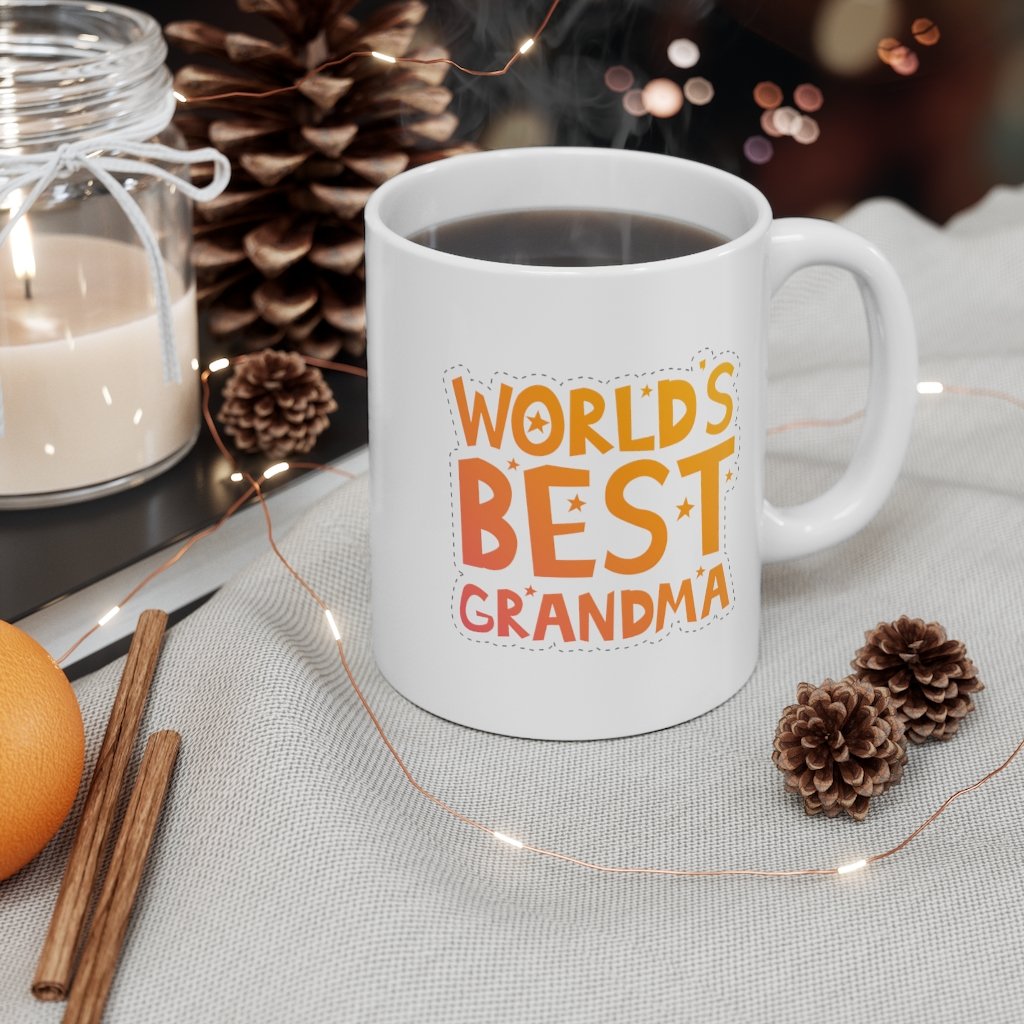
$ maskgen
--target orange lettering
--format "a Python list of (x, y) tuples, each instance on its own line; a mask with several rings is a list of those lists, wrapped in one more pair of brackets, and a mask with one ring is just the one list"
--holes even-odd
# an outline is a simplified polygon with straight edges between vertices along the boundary
[(483, 612), (478, 612), (476, 617), (472, 622), (468, 615), (468, 604), (471, 598), (486, 600), (488, 594), (483, 589), (473, 584), (467, 584), (462, 591), (459, 608), (461, 622), (466, 629), (473, 632), (482, 633), (489, 632), (493, 627), (494, 621), (492, 617)]
[(719, 520), (720, 516), (720, 463), (733, 454), (735, 447), (735, 438), (731, 437), (717, 445), (697, 454), (678, 460), (677, 464), (680, 475), (685, 477), (694, 473), (700, 473), (702, 553), (706, 555), (719, 551), (720, 542)]
[(734, 408), (732, 396), (727, 392), (719, 390), (716, 383), (723, 374), (732, 375), (735, 367), (729, 362), (724, 362), (715, 367), (709, 376), (707, 384), (708, 397), (725, 410), (721, 420), (716, 423), (708, 421), (706, 425), (706, 431), (710, 434), (719, 434), (731, 423)]
[(729, 601), (723, 565), (719, 563), (710, 569), (708, 573), (707, 586), (701, 615), (702, 619), (706, 619), (711, 610), (712, 600), (717, 597), (722, 610), (728, 607)]
[(593, 596), (588, 593), (580, 594), (578, 601), (580, 641), (589, 641), (591, 622), (595, 626), (598, 633), (602, 639), (607, 641), (613, 639), (614, 623), (614, 592), (608, 592), (606, 599), (606, 604), (603, 618), (600, 614)]
[(585, 469), (550, 466), (542, 466), (524, 471), (524, 477), (534, 575), (545, 577), (578, 577), (593, 576), (595, 559), (558, 559), (555, 550), (555, 538), (560, 535), (582, 533), (586, 527), (584, 521), (555, 523), (552, 518), (550, 489), (554, 487), (568, 487), (581, 488), (589, 485), (589, 471)]
[(574, 642), (575, 638), (572, 625), (563, 595), (559, 593), (546, 593), (541, 596), (540, 606), (533, 636), (533, 640), (544, 640), (548, 627), (555, 626), (560, 630), (563, 642)]
[(521, 638), (525, 638), (529, 635), (527, 630), (516, 621), (515, 616), (523, 609), (523, 600), (515, 590), (501, 589), (498, 592), (498, 636), (507, 637), (513, 632)]
[(453, 379), (451, 383), (462, 428), (463, 434), (468, 445), (476, 446), (480, 427), (482, 423), (491, 447), (498, 449), (501, 445), (513, 389), (507, 384), (500, 385), (496, 411), (493, 420), (488, 409), (486, 396), (474, 390), (471, 412), (468, 407), (465, 386), (461, 376)]
[[(628, 639), (638, 635), (648, 629), (653, 619), (654, 611), (652, 598), (646, 591), (636, 590), (623, 590), (621, 594), (622, 610), (622, 639)], [(637, 612), (638, 607), (640, 611), (639, 616)]]
[[(478, 458), (460, 459), (458, 468), (462, 551), (462, 559), (466, 564), (481, 568), (494, 570), (506, 568), (514, 559), (517, 548), (517, 539), (514, 529), (504, 517), (508, 511), (512, 500), (512, 488), (502, 471), (485, 460)], [(495, 539), (497, 545), (485, 553), (482, 536), (486, 533)], [(481, 499), (481, 482), (489, 488), (492, 494), (486, 499)]]
[(632, 389), (630, 385), (624, 385), (615, 389), (615, 397), (619, 444), (620, 451), (646, 451), (653, 450), (655, 446), (653, 435), (637, 438), (632, 437)]
[(661, 463), (652, 459), (639, 459), (621, 466), (612, 473), (606, 486), (606, 502), (608, 510), (617, 518), (648, 532), (651, 538), (648, 547), (639, 555), (627, 558), (608, 551), (604, 561), (605, 568), (620, 574), (638, 574), (654, 567), (661, 559), (666, 549), (668, 536), (666, 525), (661, 516), (654, 511), (637, 507), (626, 501), (625, 490), (629, 483), (641, 476), (651, 477), (663, 485), (670, 471)]
[(685, 578), (680, 584), (678, 591), (674, 595), (670, 584), (664, 582), (659, 585), (657, 605), (656, 630), (660, 631), (664, 626), (667, 612), (669, 608), (674, 615), (684, 602), (687, 622), (696, 622), (696, 613), (691, 578)]
[[(564, 415), (557, 397), (551, 389), (543, 385), (529, 385), (517, 395), (512, 407), (512, 432), (516, 443), (522, 451), (535, 456), (546, 456), (557, 450), (564, 435)], [(527, 417), (529, 407), (536, 404), (542, 405), (547, 414), (547, 419), (539, 412)]]
[(612, 444), (591, 426), (599, 421), (605, 410), (605, 401), (600, 392), (587, 387), (571, 388), (569, 398), (569, 455), (580, 455), (585, 454), (587, 442), (591, 443), (598, 452), (606, 453), (612, 448)]
[[(697, 409), (697, 400), (694, 388), (687, 380), (659, 380), (658, 389), (659, 445), (663, 448), (676, 444), (687, 437), (691, 430), (695, 420)], [(673, 422), (673, 407), (675, 402), (684, 402), (685, 408), (682, 417)]]

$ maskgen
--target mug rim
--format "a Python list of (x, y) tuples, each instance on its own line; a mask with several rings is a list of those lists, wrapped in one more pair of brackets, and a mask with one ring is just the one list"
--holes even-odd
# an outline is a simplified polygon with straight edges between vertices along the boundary
[[(594, 147), (536, 146), (458, 154), (401, 173), (376, 188), (365, 208), (364, 217), (367, 234), (376, 233), (407, 254), (451, 267), (523, 275), (599, 276), (649, 273), (721, 259), (752, 244), (769, 230), (773, 217), (767, 198), (751, 183), (725, 170), (685, 158), (662, 154)], [(665, 259), (637, 263), (588, 266), (552, 266), (509, 263), (463, 256), (441, 251), (411, 240), (387, 223), (385, 204), (402, 191), (420, 187), (432, 177), (446, 174), (452, 165), (461, 166), (467, 161), (494, 163), (519, 160), (546, 160), (565, 154), (571, 158), (640, 164), (676, 164), (682, 173), (699, 176), (722, 187), (728, 187), (744, 195), (756, 208), (755, 221), (738, 235), (708, 249)]]

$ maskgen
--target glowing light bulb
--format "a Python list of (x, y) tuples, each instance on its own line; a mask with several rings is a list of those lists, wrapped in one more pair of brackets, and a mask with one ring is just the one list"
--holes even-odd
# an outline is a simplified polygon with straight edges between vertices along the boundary
[(655, 78), (648, 82), (644, 87), (641, 93), (641, 100), (645, 110), (657, 118), (667, 118), (675, 116), (680, 110), (684, 103), (683, 91), (677, 83), (667, 78)]
[(330, 609), (325, 609), (325, 616), (335, 641), (341, 641), (341, 635), (332, 612)]
[(605, 84), (609, 90), (619, 93), (624, 93), (632, 87), (634, 83), (634, 76), (632, 71), (627, 67), (620, 65), (616, 65), (607, 69), (604, 75), (604, 80)]
[(700, 60), (700, 51), (698, 45), (690, 39), (680, 38), (672, 41), (667, 48), (667, 58), (676, 67), (686, 69), (693, 67)]
[(244, 478), (242, 472), (233, 472), (229, 479), (233, 482), (241, 482)]
[(493, 831), (492, 834), (495, 839), (516, 848), (523, 848), (524, 844), (522, 841), (514, 837), (498, 831)]
[(102, 627), (109, 623), (120, 611), (120, 606), (115, 605), (102, 616), (98, 620), (98, 626)]
[(802, 115), (794, 131), (790, 133), (797, 142), (806, 145), (814, 143), (820, 136), (820, 127), (817, 121), (809, 115)]
[(891, 34), (902, 19), (899, 5), (893, 0), (824, 0), (816, 6), (811, 33), (814, 51), (820, 62), (828, 71), (842, 75), (857, 75), (869, 69), (874, 62), (878, 40)]
[(686, 100), (696, 106), (708, 105), (714, 97), (714, 88), (711, 82), (705, 78), (697, 76), (690, 79), (684, 84), (683, 91)]
[(177, 90), (173, 90), (172, 93), (175, 99), (180, 103), (188, 103), (188, 98)]
[(220, 358), (216, 359), (210, 363), (208, 368), (211, 373), (215, 373), (230, 366), (230, 360), (224, 356)]
[(746, 158), (752, 163), (760, 165), (766, 164), (771, 160), (775, 150), (769, 139), (759, 135), (749, 137), (743, 144), (743, 151)]
[(916, 73), (919, 68), (919, 59), (916, 53), (908, 48), (903, 47), (897, 55), (894, 55), (890, 61), (890, 67), (898, 74), (908, 77)]
[(534, 45), (535, 41), (532, 37), (527, 39), (523, 42), (519, 48), (519, 53), (523, 54), (527, 53)]
[(805, 113), (814, 113), (821, 109), (824, 103), (824, 98), (821, 89), (811, 83), (803, 83), (796, 87), (793, 94), (796, 106)]
[(938, 381), (922, 381), (917, 384), (916, 389), (919, 394), (939, 394), (943, 392), (944, 388), (943, 384)]
[(864, 868), (867, 866), (867, 859), (861, 859), (856, 861), (836, 867), (837, 874), (843, 875), (855, 872)]
[(629, 89), (623, 96), (622, 101), (624, 109), (631, 115), (639, 117), (647, 113), (641, 90), (635, 89)]
[(289, 469), (289, 463), (285, 462), (280, 462), (269, 467), (265, 470), (263, 475), (264, 479), (269, 479)]
[(765, 110), (773, 110), (781, 104), (783, 99), (783, 93), (781, 89), (776, 83), (769, 81), (764, 81), (757, 84), (753, 91), (754, 99), (758, 106)]
[(803, 119), (796, 109), (790, 106), (781, 106), (773, 111), (772, 119), (775, 129), (782, 136), (794, 136), (800, 128)]
[(397, 59), (390, 55), (375, 50), (371, 51), (371, 55), (375, 58), (386, 63), (395, 64), (397, 63)]
[(915, 39), (920, 45), (930, 46), (935, 44), (940, 40), (941, 36), (939, 27), (929, 18), (924, 17), (915, 19), (912, 24), (911, 29)]

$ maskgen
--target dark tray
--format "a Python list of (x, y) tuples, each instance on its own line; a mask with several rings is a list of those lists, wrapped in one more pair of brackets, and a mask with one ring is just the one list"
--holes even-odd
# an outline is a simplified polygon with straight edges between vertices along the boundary
[[(196, 446), (185, 459), (167, 472), (129, 491), (75, 505), (49, 509), (0, 512), (0, 620), (16, 621), (49, 603), (93, 583), (213, 523), (239, 494), (239, 484), (229, 481), (231, 469), (204, 428)], [(306, 461), (331, 462), (367, 443), (367, 392), (365, 379), (338, 373), (325, 373), (337, 397), (339, 409)], [(301, 475), (297, 470), (267, 480), (265, 494), (286, 486)], [(274, 460), (263, 458), (245, 460), (246, 467), (256, 475)]]

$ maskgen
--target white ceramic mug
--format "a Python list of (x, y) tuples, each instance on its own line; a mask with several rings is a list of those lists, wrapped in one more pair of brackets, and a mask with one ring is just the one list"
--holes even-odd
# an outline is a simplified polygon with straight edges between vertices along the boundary
[[(875, 515), (897, 477), (910, 432), (916, 389), (916, 353), (910, 308), (894, 270), (871, 244), (834, 224), (805, 219), (773, 220), (768, 202), (752, 185), (712, 167), (664, 156), (598, 149), (538, 148), (459, 156), (402, 174), (377, 190), (366, 209), (370, 415), (372, 616), (374, 655), (386, 679), (412, 702), (451, 721), (508, 735), (550, 739), (612, 738), (667, 727), (699, 715), (731, 697), (751, 675), (757, 660), (762, 563), (811, 553), (850, 537)], [(845, 475), (826, 494), (799, 506), (778, 509), (764, 501), (766, 346), (770, 296), (795, 270), (817, 263), (851, 270), (861, 285), (870, 325), (871, 383), (861, 440)], [(414, 243), (408, 237), (439, 222), (496, 212), (540, 208), (610, 209), (679, 219), (725, 235), (726, 243), (696, 254), (644, 264), (579, 268), (512, 265), (454, 256)]]

